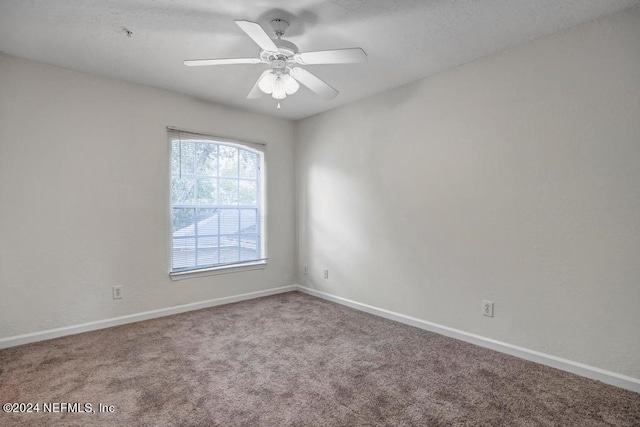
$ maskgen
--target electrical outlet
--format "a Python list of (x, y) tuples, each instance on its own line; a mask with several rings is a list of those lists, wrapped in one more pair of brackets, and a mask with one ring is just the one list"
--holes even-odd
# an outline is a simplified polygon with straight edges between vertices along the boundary
[(324, 270), (324, 279), (328, 279), (329, 277), (329, 270)]
[(489, 317), (493, 317), (493, 312), (494, 304), (492, 301), (484, 300), (482, 302), (482, 314), (485, 316)]
[(113, 299), (121, 299), (123, 298), (122, 287), (123, 286), (114, 286), (113, 289)]

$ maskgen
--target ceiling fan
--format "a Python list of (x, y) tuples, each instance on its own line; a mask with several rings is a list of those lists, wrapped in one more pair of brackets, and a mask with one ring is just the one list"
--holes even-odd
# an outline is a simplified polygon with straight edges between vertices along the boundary
[(297, 92), (300, 83), (325, 99), (332, 99), (338, 95), (338, 91), (305, 69), (300, 65), (341, 64), (366, 62), (367, 56), (362, 48), (353, 48), (306, 52), (300, 52), (294, 43), (281, 39), (289, 25), (287, 21), (280, 19), (274, 19), (270, 23), (276, 38), (272, 39), (258, 23), (242, 20), (234, 21), (261, 49), (258, 58), (233, 58), (184, 60), (184, 65), (191, 66), (226, 65), (241, 64), (268, 64), (269, 68), (262, 73), (246, 98), (253, 99), (260, 98), (263, 94), (269, 94), (275, 99), (279, 101)]

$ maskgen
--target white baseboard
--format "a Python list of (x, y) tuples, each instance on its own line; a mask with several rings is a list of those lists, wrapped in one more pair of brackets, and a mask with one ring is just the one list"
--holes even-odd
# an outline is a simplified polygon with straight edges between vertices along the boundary
[(299, 288), (295, 285), (290, 285), (276, 288), (209, 300), (139, 313), (108, 319), (32, 333), (3, 338), (0, 339), (0, 349), (76, 334), (135, 322), (196, 310), (267, 296), (287, 292), (294, 291)]
[(530, 361), (555, 368), (608, 384), (640, 393), (640, 379), (620, 374), (569, 360), (481, 336), (390, 311), (354, 301), (302, 286), (297, 285), (297, 290), (307, 294), (334, 302), (362, 311), (422, 329), (511, 355)]
[(206, 308), (297, 290), (307, 294), (334, 302), (365, 312), (463, 341), (572, 373), (636, 392), (640, 394), (640, 379), (624, 375), (506, 343), (423, 320), (393, 312), (302, 286), (298, 285), (292, 285), (193, 303), (92, 322), (39, 332), (8, 337), (0, 339), (0, 349), (116, 326)]

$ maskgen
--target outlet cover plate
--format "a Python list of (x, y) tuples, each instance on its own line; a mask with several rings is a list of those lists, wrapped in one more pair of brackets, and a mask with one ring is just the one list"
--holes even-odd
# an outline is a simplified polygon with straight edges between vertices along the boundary
[(485, 316), (489, 317), (493, 317), (493, 312), (494, 304), (492, 301), (484, 300), (482, 302), (482, 314)]

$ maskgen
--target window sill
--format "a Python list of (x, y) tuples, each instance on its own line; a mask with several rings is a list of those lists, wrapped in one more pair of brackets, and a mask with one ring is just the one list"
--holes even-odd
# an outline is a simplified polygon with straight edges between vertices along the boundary
[(254, 270), (265, 268), (267, 264), (266, 259), (262, 261), (251, 262), (229, 266), (222, 266), (193, 270), (174, 272), (170, 272), (169, 275), (172, 281), (177, 281), (192, 278), (231, 273)]

